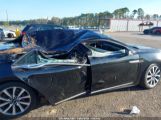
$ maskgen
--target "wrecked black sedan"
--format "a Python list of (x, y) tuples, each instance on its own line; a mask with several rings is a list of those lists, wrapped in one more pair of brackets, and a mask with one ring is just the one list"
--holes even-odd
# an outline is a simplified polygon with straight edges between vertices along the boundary
[(161, 58), (161, 52), (160, 50), (147, 47), (130, 45), (125, 44), (112, 39), (112, 38), (90, 31), (84, 30), (80, 31), (66, 30), (52, 30), (50, 31), (41, 31), (28, 35), (26, 39), (18, 40), (1, 45), (1, 51), (5, 51), (5, 49), (12, 49), (18, 46), (23, 46), (27, 44), (24, 40), (34, 38), (36, 44), (32, 48), (21, 53), (7, 54), (2, 54), (0, 60), (0, 112), (2, 116), (9, 117), (15, 117), (26, 113), (32, 109), (40, 98), (41, 95), (54, 105), (83, 95), (89, 95), (105, 91), (108, 91), (123, 88), (137, 85), (141, 85), (147, 89), (154, 88), (160, 80)]

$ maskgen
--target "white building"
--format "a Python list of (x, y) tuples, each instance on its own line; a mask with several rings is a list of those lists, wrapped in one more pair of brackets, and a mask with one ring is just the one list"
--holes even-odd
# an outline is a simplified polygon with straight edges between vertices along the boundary
[(161, 21), (154, 20), (150, 21), (144, 20), (134, 20), (120, 19), (110, 19), (110, 26), (109, 24), (110, 31), (143, 31), (145, 29), (149, 28), (149, 26), (145, 26), (139, 27), (139, 24), (142, 23), (152, 22), (153, 24), (154, 25), (150, 27), (159, 26), (161, 26)]

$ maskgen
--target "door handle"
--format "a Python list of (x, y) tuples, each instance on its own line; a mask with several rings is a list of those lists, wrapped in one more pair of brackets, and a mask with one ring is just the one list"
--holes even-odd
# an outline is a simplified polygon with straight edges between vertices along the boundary
[(141, 63), (145, 61), (142, 60), (132, 60), (128, 62), (132, 64), (137, 63)]

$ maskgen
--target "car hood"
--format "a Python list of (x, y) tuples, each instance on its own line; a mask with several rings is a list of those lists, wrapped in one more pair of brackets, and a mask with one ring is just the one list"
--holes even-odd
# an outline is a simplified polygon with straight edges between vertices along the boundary
[(139, 45), (133, 44), (129, 44), (130, 47), (137, 52), (141, 53), (140, 52), (148, 53), (161, 52), (161, 50), (159, 49), (154, 48), (146, 46)]

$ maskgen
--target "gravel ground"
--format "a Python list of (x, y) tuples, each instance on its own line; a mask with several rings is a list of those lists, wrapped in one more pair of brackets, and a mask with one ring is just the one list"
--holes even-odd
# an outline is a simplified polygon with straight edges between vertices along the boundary
[[(159, 84), (155, 89), (149, 90), (143, 90), (142, 88), (138, 87), (134, 87), (120, 90), (106, 93), (93, 96), (89, 97), (82, 98), (69, 101), (63, 103), (55, 106), (47, 105), (42, 104), (42, 105), (19, 119), (30, 117), (57, 117), (61, 118), (63, 117), (70, 118), (91, 117), (129, 117), (129, 115), (124, 112), (127, 108), (127, 110), (132, 108), (132, 106), (137, 106), (141, 111), (141, 113), (135, 117), (161, 117), (161, 84)], [(161, 49), (161, 36), (142, 35), (141, 33), (132, 32), (130, 33), (120, 32), (118, 33), (109, 33), (110, 36), (126, 43), (131, 43), (144, 45), (153, 47)]]

